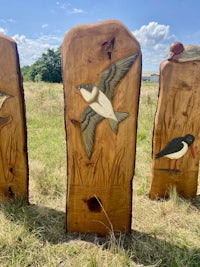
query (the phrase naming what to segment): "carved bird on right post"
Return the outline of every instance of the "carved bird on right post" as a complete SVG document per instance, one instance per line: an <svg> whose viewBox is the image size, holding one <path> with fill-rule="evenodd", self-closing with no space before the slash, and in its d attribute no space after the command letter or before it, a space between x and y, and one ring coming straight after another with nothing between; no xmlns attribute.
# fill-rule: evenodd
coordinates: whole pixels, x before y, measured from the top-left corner
<svg viewBox="0 0 200 267"><path fill-rule="evenodd" d="M160 151L160 152L156 154L155 158L157 159L162 157L166 157L170 159L175 159L175 163L174 170L176 167L176 160L182 157L187 153L189 147L193 158L195 158L195 154L193 146L193 142L194 142L195 138L194 136L190 134L186 134L185 136L181 137L177 137L173 139L167 144L165 148Z"/></svg>

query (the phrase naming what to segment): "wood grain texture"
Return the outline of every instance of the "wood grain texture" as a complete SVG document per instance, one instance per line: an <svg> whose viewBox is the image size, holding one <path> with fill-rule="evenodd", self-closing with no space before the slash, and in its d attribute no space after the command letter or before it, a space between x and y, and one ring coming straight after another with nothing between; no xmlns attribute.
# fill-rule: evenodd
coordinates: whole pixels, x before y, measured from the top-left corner
<svg viewBox="0 0 200 267"><path fill-rule="evenodd" d="M118 231L129 232L131 228L132 196L132 179L134 174L136 135L139 95L141 76L141 53L139 44L132 34L121 22L113 20L103 22L94 24L77 26L68 32L63 42L62 50L63 72L65 103L65 117L67 148L67 231L92 232L103 235L107 234L110 230ZM114 63L137 52L138 57L129 71L116 88L112 103L114 111L121 111L126 112L130 115L124 121L120 122L117 135L113 132L109 124L108 119L104 119L97 125L95 134L94 147L91 159L88 159L82 139L80 122L83 111L88 105L76 88L78 85L86 83L98 84L102 72ZM114 37L114 47L107 47L108 43L112 41Z"/></svg>
<svg viewBox="0 0 200 267"><path fill-rule="evenodd" d="M27 140L25 116L24 98L23 91L22 80L20 72L19 61L16 43L12 39L0 34L0 92L9 96L2 104L0 111L0 184L0 199L3 201L10 197L14 197L21 196L27 199L28 197L28 168L27 145Z"/></svg>
<svg viewBox="0 0 200 267"><path fill-rule="evenodd" d="M153 141L153 152L152 175L150 194L151 199L168 197L170 188L176 187L178 193L182 196L190 199L196 197L197 187L200 152L200 98L200 62L196 61L183 63L178 63L165 61L160 64L160 85L158 103L155 119ZM188 149L187 153L176 161L176 170L174 170L175 161L164 157L155 160L155 156L171 139L191 133L196 138L193 145L195 149L195 158L192 158L192 155Z"/></svg>

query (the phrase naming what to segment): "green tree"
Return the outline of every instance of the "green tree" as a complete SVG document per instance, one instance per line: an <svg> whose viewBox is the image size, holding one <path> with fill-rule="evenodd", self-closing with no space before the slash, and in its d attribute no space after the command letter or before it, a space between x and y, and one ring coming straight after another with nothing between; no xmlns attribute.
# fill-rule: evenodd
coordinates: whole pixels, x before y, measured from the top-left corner
<svg viewBox="0 0 200 267"><path fill-rule="evenodd" d="M42 55L33 65L29 66L24 66L22 69L22 74L24 78L24 80L38 81L53 82L58 82L56 83L62 82L61 65L61 47L60 47L55 51L52 49L48 49L47 52L42 54Z"/></svg>
<svg viewBox="0 0 200 267"><path fill-rule="evenodd" d="M28 81L32 80L31 77L30 72L31 74L30 68L31 70L31 66L25 65L27 66L22 67L21 70L23 78L23 80Z"/></svg>

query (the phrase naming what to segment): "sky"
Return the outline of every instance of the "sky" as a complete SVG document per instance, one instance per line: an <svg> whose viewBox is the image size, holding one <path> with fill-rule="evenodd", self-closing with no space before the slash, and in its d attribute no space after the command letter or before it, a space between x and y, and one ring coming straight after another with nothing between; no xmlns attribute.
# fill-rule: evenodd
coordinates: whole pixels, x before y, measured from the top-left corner
<svg viewBox="0 0 200 267"><path fill-rule="evenodd" d="M179 41L185 44L191 44L200 45L200 1L196 0L115 0L104 0L100 1L96 0L71 0L67 1L63 0L0 0L1 7L0 10L0 33L4 34L14 39L17 44L21 67L32 64L48 49L56 49L62 44L64 37L71 28L81 24L87 24L99 22L110 19L116 19L122 22L133 34L140 43L142 54L142 71L153 71L158 72L160 63L167 58L169 47L174 41Z"/></svg>

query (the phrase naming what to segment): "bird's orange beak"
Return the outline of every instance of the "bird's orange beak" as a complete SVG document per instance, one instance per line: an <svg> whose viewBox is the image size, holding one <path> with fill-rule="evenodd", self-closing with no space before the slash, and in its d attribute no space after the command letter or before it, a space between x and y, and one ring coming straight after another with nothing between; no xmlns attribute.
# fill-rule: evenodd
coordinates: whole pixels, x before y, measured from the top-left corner
<svg viewBox="0 0 200 267"><path fill-rule="evenodd" d="M195 158L195 152L193 144L191 144L190 147L191 153L193 158Z"/></svg>

